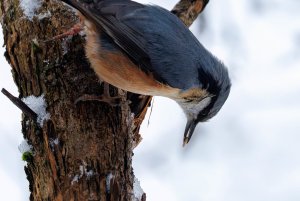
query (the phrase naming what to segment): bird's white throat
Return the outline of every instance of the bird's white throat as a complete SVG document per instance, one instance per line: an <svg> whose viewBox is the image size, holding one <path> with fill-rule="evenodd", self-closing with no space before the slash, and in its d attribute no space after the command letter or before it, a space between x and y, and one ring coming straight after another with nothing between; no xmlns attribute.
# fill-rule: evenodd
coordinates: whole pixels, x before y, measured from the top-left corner
<svg viewBox="0 0 300 201"><path fill-rule="evenodd" d="M198 114L205 108L210 104L211 100L212 97L207 97L198 102L177 102L180 104L184 111L187 116L188 119L197 119Z"/></svg>

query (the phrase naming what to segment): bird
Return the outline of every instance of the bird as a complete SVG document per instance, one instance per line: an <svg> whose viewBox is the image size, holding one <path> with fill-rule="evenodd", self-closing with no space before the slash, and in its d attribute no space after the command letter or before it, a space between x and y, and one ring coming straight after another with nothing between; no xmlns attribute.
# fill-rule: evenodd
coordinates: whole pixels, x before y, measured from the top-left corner
<svg viewBox="0 0 300 201"><path fill-rule="evenodd" d="M136 94L167 97L177 102L184 112L187 118L183 139L183 146L189 142L198 123L207 121L217 114L229 96L231 84L227 67L221 61L205 48L179 18L169 11L156 5L143 4L129 0L61 0L77 10L86 35L85 53L92 67L99 78L116 87Z"/></svg>

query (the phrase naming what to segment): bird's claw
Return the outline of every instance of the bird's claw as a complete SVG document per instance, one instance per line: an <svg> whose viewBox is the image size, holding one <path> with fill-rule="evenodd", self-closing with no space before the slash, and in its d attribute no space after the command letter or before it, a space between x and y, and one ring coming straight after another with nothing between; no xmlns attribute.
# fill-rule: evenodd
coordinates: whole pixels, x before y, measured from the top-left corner
<svg viewBox="0 0 300 201"><path fill-rule="evenodd" d="M76 100L75 102L76 106L79 102L92 101L97 101L104 102L108 104L113 107L131 103L131 101L126 99L120 95L118 96L111 96L109 90L109 84L105 82L103 83L104 87L104 90L102 95L93 95L85 94L77 99Z"/></svg>
<svg viewBox="0 0 300 201"><path fill-rule="evenodd" d="M104 102L108 104L113 107L117 106L121 106L124 102L121 97L108 97L104 95L93 95L85 94L74 101L76 105L80 102L93 101L97 101Z"/></svg>

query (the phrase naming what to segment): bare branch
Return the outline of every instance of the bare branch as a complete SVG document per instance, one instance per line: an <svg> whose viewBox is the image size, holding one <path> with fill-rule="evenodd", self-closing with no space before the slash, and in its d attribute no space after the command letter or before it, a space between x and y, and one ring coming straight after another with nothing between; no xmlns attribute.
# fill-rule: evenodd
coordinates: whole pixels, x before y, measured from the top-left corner
<svg viewBox="0 0 300 201"><path fill-rule="evenodd" d="M9 93L6 89L2 88L1 92L13 102L22 112L33 120L36 121L38 115L32 110L20 99L16 97Z"/></svg>

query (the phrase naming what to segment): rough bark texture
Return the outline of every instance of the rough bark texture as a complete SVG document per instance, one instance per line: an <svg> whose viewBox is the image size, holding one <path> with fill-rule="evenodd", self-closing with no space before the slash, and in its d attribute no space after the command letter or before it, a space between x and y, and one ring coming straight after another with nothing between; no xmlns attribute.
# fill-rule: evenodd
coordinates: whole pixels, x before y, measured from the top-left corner
<svg viewBox="0 0 300 201"><path fill-rule="evenodd" d="M39 96L43 94L47 104L47 111L50 115L50 119L46 121L41 125L24 114L22 120L22 129L24 136L33 147L34 155L25 168L30 185L30 200L55 200L59 201L66 200L105 200L131 200L132 196L134 175L133 176L132 161L133 149L140 139L138 131L147 109L151 97L142 96L111 89L112 95L119 93L124 100L128 99L132 100L132 105L124 104L119 107L111 107L104 103L96 102L85 102L75 105L74 101L83 94L102 94L103 88L96 76L89 66L84 53L84 37L79 35L62 40L47 42L42 42L63 32L66 26L71 26L77 19L73 11L58 1L44 0L41 7L37 10L35 15L31 20L24 16L23 11L19 8L19 0L1 0L0 4L4 37L6 49L5 57L11 66L14 80L19 89L20 98L26 97L30 95ZM185 0L179 3L174 11L180 17L189 25L203 9L208 1ZM145 200L145 194L141 200Z"/></svg>

